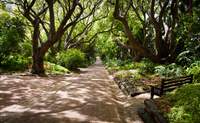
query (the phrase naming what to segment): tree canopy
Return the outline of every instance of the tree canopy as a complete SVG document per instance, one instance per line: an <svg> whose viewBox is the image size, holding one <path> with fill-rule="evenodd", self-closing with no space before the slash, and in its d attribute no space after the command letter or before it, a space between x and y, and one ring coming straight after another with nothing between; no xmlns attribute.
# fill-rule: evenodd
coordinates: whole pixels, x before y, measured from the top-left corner
<svg viewBox="0 0 200 123"><path fill-rule="evenodd" d="M32 50L32 73L40 74L44 74L45 71L44 66L44 59L47 54L51 54L51 57L55 57L58 52L70 49L71 48L76 48L80 49L84 52L88 52L86 54L89 60L90 55L95 52L99 52L99 55L106 57L127 58L131 58L138 62L143 58L148 58L157 63L172 63L178 58L180 53L195 45L198 52L199 49L199 26L198 22L199 18L199 5L197 0L193 1L189 0L182 1L176 0L168 0L164 1L148 0L147 1L141 0L110 0L106 1L100 0L72 0L68 1L64 0L46 0L42 1L32 0L3 0L1 3L1 9L5 11L8 10L15 15L20 16L26 25L27 30L25 35L31 40ZM14 9L10 11L9 6Z"/></svg>

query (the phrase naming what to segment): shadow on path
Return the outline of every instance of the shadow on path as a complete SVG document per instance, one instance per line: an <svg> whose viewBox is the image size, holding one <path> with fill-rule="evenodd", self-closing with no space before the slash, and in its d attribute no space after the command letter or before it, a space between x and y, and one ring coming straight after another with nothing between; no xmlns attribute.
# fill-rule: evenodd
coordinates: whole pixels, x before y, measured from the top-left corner
<svg viewBox="0 0 200 123"><path fill-rule="evenodd" d="M0 123L142 123L141 119L137 115L136 111L138 107L143 106L143 96L139 96L136 98L127 97L119 90L117 86L109 77L107 72L99 59L94 65L93 65L88 68L81 69L81 74L59 75L46 77L40 78L42 77L23 75L0 75ZM148 96L145 98L149 98Z"/></svg>

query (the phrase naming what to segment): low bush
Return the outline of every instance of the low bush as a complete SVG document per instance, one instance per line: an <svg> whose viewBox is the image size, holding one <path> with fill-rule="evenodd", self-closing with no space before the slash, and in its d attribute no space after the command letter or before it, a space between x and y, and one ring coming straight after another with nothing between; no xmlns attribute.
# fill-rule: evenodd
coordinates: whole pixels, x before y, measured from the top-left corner
<svg viewBox="0 0 200 123"><path fill-rule="evenodd" d="M144 59L140 62L139 69L139 73L143 74L148 73L152 74L153 72L154 74L156 64L151 61L148 59Z"/></svg>
<svg viewBox="0 0 200 123"><path fill-rule="evenodd" d="M0 63L2 68L8 70L24 70L28 68L29 61L27 57L26 59L24 56L17 54L12 54L14 55L10 55L4 58L5 59L0 62L2 63Z"/></svg>
<svg viewBox="0 0 200 123"><path fill-rule="evenodd" d="M139 73L139 74L143 74L143 75L147 73L150 74L154 73L155 68L156 64L147 59L144 59L140 62L135 62L130 59L126 60L125 60L110 59L105 61L104 61L106 66L109 71L114 71L125 70L138 69Z"/></svg>
<svg viewBox="0 0 200 123"><path fill-rule="evenodd" d="M164 78L168 78L177 77L185 75L185 71L184 71L183 67L179 66L174 63L167 65L160 65L155 67L155 73L160 76Z"/></svg>
<svg viewBox="0 0 200 123"><path fill-rule="evenodd" d="M45 68L48 73L59 74L70 73L70 71L66 68L56 64L48 62L45 62L44 64Z"/></svg>
<svg viewBox="0 0 200 123"><path fill-rule="evenodd" d="M169 119L169 122L172 123L198 123L200 120L200 84L198 83L196 84L190 84L182 87L172 92L167 95L167 99L171 104L171 111L166 114Z"/></svg>
<svg viewBox="0 0 200 123"><path fill-rule="evenodd" d="M125 61L114 59L110 59L105 61L104 62L104 63L106 66L109 72L110 73L111 73L121 70L128 70L136 68L135 67L135 63L133 61L129 60L123 60Z"/></svg>
<svg viewBox="0 0 200 123"><path fill-rule="evenodd" d="M25 55L24 51L25 52L27 48L24 48L25 33L26 31L25 25L22 19L20 18L11 16L8 12L2 11L0 13L0 68L4 69L5 70L13 71L17 70L22 70L22 71L28 68L29 58L28 60L28 55Z"/></svg>
<svg viewBox="0 0 200 123"><path fill-rule="evenodd" d="M197 61L193 63L190 65L191 66L187 68L186 71L188 75L191 75L192 73L193 77L193 81L199 83L200 83L200 61Z"/></svg>
<svg viewBox="0 0 200 123"><path fill-rule="evenodd" d="M22 20L16 17L12 17L7 13L3 13L5 14L0 13L0 60L2 60L9 55L13 53L20 53L21 50L20 43L22 43L25 37L25 28L24 24Z"/></svg>
<svg viewBox="0 0 200 123"><path fill-rule="evenodd" d="M85 65L85 54L79 50L77 49L67 49L69 50L58 53L56 57L57 61L58 64L71 70L76 69L79 67L84 67Z"/></svg>

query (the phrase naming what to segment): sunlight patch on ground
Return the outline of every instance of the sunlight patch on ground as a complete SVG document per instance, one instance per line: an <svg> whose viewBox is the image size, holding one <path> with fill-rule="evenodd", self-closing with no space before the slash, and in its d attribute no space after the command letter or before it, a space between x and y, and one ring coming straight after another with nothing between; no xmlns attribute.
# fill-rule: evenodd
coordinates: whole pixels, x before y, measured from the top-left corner
<svg viewBox="0 0 200 123"><path fill-rule="evenodd" d="M14 104L15 105L11 105L4 108L0 110L1 114L3 112L13 112L20 113L28 111L30 108L26 108L26 107L20 105Z"/></svg>
<svg viewBox="0 0 200 123"><path fill-rule="evenodd" d="M131 123L144 123L142 121L136 120L138 121L134 121Z"/></svg>
<svg viewBox="0 0 200 123"><path fill-rule="evenodd" d="M80 102L81 103L86 103L87 102L84 98L80 98L71 97L67 98L73 100Z"/></svg>
<svg viewBox="0 0 200 123"><path fill-rule="evenodd" d="M57 93L59 97L64 99L69 97L69 95L67 91L58 91Z"/></svg>
<svg viewBox="0 0 200 123"><path fill-rule="evenodd" d="M35 79L31 79L31 82L39 82L37 78Z"/></svg>
<svg viewBox="0 0 200 123"><path fill-rule="evenodd" d="M143 93L145 94L141 94L137 96L134 97L137 99L150 99L150 95L152 94L148 93ZM154 98L159 98L159 96L155 95Z"/></svg>
<svg viewBox="0 0 200 123"><path fill-rule="evenodd" d="M50 110L42 109L31 109L28 111L35 113L46 113L50 112Z"/></svg>
<svg viewBox="0 0 200 123"><path fill-rule="evenodd" d="M50 115L60 118L64 117L78 120L79 121L86 121L88 118L88 116L83 114L81 114L77 111L71 110L66 110L68 111L64 111L57 113L53 113Z"/></svg>
<svg viewBox="0 0 200 123"><path fill-rule="evenodd" d="M2 80L0 80L1 81L3 81L3 84L18 83L19 83L23 81L22 79L14 78L11 79L13 80L7 79L8 77L6 79Z"/></svg>
<svg viewBox="0 0 200 123"><path fill-rule="evenodd" d="M37 103L33 106L46 106L46 104L44 103Z"/></svg>
<svg viewBox="0 0 200 123"><path fill-rule="evenodd" d="M86 103L86 100L84 99L88 98L87 94L86 97L84 92L83 94L84 90L83 88L82 94L79 90L79 92L76 92L76 96L74 97L75 96L68 93L70 92L64 91L59 91L55 93L57 94L59 98L64 99L68 99L80 102L81 103ZM57 102L57 104L61 103L62 102ZM81 94L80 95L80 96L77 95Z"/></svg>
<svg viewBox="0 0 200 123"><path fill-rule="evenodd" d="M115 123L113 122L101 121L90 121L90 123Z"/></svg>
<svg viewBox="0 0 200 123"><path fill-rule="evenodd" d="M65 77L65 80L79 80L81 78L77 77Z"/></svg>
<svg viewBox="0 0 200 123"><path fill-rule="evenodd" d="M16 82L14 83L18 83L22 81L21 79L14 79L12 80Z"/></svg>
<svg viewBox="0 0 200 123"><path fill-rule="evenodd" d="M2 81L8 78L7 76L0 76L0 81Z"/></svg>
<svg viewBox="0 0 200 123"><path fill-rule="evenodd" d="M11 105L4 108L0 110L0 113L7 113L5 112L14 113L22 113L26 112L39 113L45 113L50 112L50 110L42 109L35 109L27 108L24 106L19 105L15 104L13 105Z"/></svg>
<svg viewBox="0 0 200 123"><path fill-rule="evenodd" d="M103 91L98 90L97 92L96 90L97 93L105 95L109 95L107 93L109 92Z"/></svg>
<svg viewBox="0 0 200 123"><path fill-rule="evenodd" d="M107 79L90 79L93 81L110 81Z"/></svg>
<svg viewBox="0 0 200 123"><path fill-rule="evenodd" d="M79 88L77 92L80 94L86 94L90 92L88 89L82 88L80 90Z"/></svg>
<svg viewBox="0 0 200 123"><path fill-rule="evenodd" d="M1 91L0 89L0 94L11 94L13 92L9 91Z"/></svg>

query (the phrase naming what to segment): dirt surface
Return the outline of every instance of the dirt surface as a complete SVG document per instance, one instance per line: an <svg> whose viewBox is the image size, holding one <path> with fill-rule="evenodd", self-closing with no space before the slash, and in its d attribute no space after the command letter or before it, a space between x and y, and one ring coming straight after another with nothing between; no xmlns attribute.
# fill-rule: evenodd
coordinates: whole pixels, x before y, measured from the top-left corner
<svg viewBox="0 0 200 123"><path fill-rule="evenodd" d="M78 74L73 73L68 75L50 75L47 77L41 77L29 75L18 75L20 74L12 75L0 75L0 123L143 123L139 117L136 112L139 107L143 106L143 102L145 98L149 98L149 94L145 95L140 95L134 98L125 96L119 89L116 84L112 81L100 60L96 60L98 61L93 65L88 68L81 69L81 72Z"/></svg>

